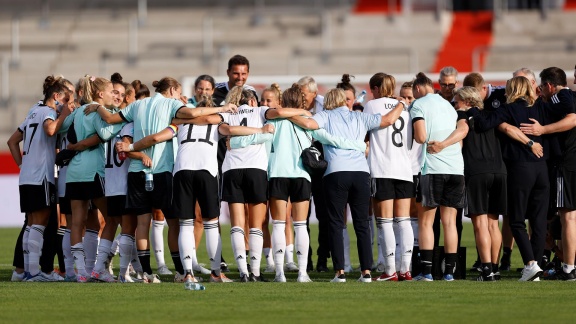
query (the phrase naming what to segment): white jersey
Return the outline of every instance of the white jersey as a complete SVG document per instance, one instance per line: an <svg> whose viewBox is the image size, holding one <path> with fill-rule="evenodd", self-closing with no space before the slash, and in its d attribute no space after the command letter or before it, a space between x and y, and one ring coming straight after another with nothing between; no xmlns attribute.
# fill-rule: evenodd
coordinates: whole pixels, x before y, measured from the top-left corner
<svg viewBox="0 0 576 324"><path fill-rule="evenodd" d="M254 168L266 171L268 167L268 153L265 144L257 144L238 149L227 151L222 167L223 173L231 169L241 169ZM265 116L268 107L251 107L247 105L238 106L238 113L222 114L225 122L232 126L243 126L261 128L266 121Z"/></svg>
<svg viewBox="0 0 576 324"><path fill-rule="evenodd" d="M418 175L421 171L422 166L423 162L423 157L422 144L420 144L415 141L413 141L413 146L410 152L411 161L412 165L412 171L413 175Z"/></svg>
<svg viewBox="0 0 576 324"><path fill-rule="evenodd" d="M409 113L404 110L396 122L388 127L384 128L378 128L370 131L370 147L368 161L372 178L379 178L394 179L413 182L410 156L410 152L412 140L412 125ZM364 113L371 114L375 114L379 113L383 116L389 113L396 105L398 101L392 98L380 98L369 101L365 106Z"/></svg>
<svg viewBox="0 0 576 324"><path fill-rule="evenodd" d="M56 151L56 146L57 136L48 136L44 130L44 122L47 120L57 120L57 113L54 109L39 103L32 108L22 124L17 129L23 133L23 152L21 170L19 180L19 185L41 185L45 179L55 185L54 170Z"/></svg>
<svg viewBox="0 0 576 324"><path fill-rule="evenodd" d="M178 148L173 173L174 174L181 170L207 170L212 176L216 177L218 173L218 162L217 158L218 142L220 138L218 131L218 125L201 125L186 124L178 126L178 132L177 136Z"/></svg>
<svg viewBox="0 0 576 324"><path fill-rule="evenodd" d="M133 138L134 134L134 123L131 122L123 126L122 130L115 136L106 142L104 147L105 157L105 197L127 195L127 181L128 169L130 164L130 160L128 157L123 161L119 159L118 154L115 148L116 143L122 140L125 136Z"/></svg>

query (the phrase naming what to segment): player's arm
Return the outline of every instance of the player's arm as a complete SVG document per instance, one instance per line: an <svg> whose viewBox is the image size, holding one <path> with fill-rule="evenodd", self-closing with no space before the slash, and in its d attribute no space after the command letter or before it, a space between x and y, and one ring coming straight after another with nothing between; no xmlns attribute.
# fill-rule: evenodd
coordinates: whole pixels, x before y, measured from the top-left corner
<svg viewBox="0 0 576 324"><path fill-rule="evenodd" d="M415 141L420 144L424 144L426 141L427 137L427 133L425 125L425 120L421 118L416 118L418 119L413 119L413 136Z"/></svg>
<svg viewBox="0 0 576 324"><path fill-rule="evenodd" d="M255 145L262 144L267 142L272 141L274 136L273 133L267 133L254 134L245 136L234 136L228 139L229 143L229 149L236 149L246 147L250 145Z"/></svg>
<svg viewBox="0 0 576 324"><path fill-rule="evenodd" d="M257 134L274 133L274 126L270 124L266 124L261 128L250 127L244 126L231 126L226 123L221 123L218 129L219 133L224 136L243 136Z"/></svg>
<svg viewBox="0 0 576 324"><path fill-rule="evenodd" d="M381 117L380 127L383 128L387 127L395 123L396 121L400 116L403 110L408 107L406 102L402 101L404 100L399 100L395 107L388 113L385 115Z"/></svg>
<svg viewBox="0 0 576 324"><path fill-rule="evenodd" d="M290 121L304 129L312 130L316 130L320 128L317 122L314 118L309 118L301 116L294 116L289 118Z"/></svg>
<svg viewBox="0 0 576 324"><path fill-rule="evenodd" d="M351 150L355 150L363 152L366 151L367 145L364 141L358 140L352 140L347 138L336 136L330 134L324 129L319 129L311 132L313 138L317 140L321 143L325 145L329 145L340 149Z"/></svg>
<svg viewBox="0 0 576 324"><path fill-rule="evenodd" d="M18 128L12 135L7 142L8 147L15 163L20 167L22 163L22 157L19 143L23 141L23 131L22 131Z"/></svg>
<svg viewBox="0 0 576 324"><path fill-rule="evenodd" d="M183 106L178 110L175 117L185 119L194 118L216 114L221 113L237 112L237 106L229 103L221 107L209 108L205 107L191 108Z"/></svg>
<svg viewBox="0 0 576 324"><path fill-rule="evenodd" d="M468 123L466 119L459 119L457 123L457 127L445 140L441 141L429 141L427 147L427 152L433 154L441 152L445 148L461 141L465 138L468 133L469 129Z"/></svg>
<svg viewBox="0 0 576 324"><path fill-rule="evenodd" d="M535 155L539 158L543 156L543 148L541 144L533 141L529 138L518 128L514 126L507 123L503 123L498 126L498 130L502 132L512 139L519 142L524 145L528 145L528 143L532 141L530 148L534 155Z"/></svg>
<svg viewBox="0 0 576 324"><path fill-rule="evenodd" d="M538 136L555 133L568 131L576 127L576 113L570 113L560 120L554 123L542 126L536 119L530 118L528 119L533 123L520 123L520 130L525 134Z"/></svg>
<svg viewBox="0 0 576 324"><path fill-rule="evenodd" d="M116 143L116 148L117 152L136 152L144 150L156 144L170 140L177 134L177 128L175 125L171 125L160 132L153 134L149 135L136 142L131 145L132 141L126 141L124 140ZM123 137L127 139L127 136Z"/></svg>
<svg viewBox="0 0 576 324"><path fill-rule="evenodd" d="M176 125L187 124L191 124L200 126L203 125L217 125L224 121L223 120L222 116L218 114L212 114L214 115L202 116L194 118L176 118L172 119L172 124Z"/></svg>
<svg viewBox="0 0 576 324"><path fill-rule="evenodd" d="M272 119L289 118L295 116L304 116L311 117L312 115L310 112L304 109L294 108L281 108L279 109L268 109L265 114L266 119Z"/></svg>
<svg viewBox="0 0 576 324"><path fill-rule="evenodd" d="M67 149L72 150L78 151L82 151L92 147L100 144L102 142L101 141L100 137L96 134L95 134L91 136L74 144L75 143L70 143L67 145Z"/></svg>
<svg viewBox="0 0 576 324"><path fill-rule="evenodd" d="M143 152L133 151L126 151L127 157L131 159L137 160L141 160L143 165L148 168L152 167L152 161L150 157L144 153ZM124 136L121 141L117 142L116 145L117 152L121 152L117 149L119 144L124 144L128 146L128 147L132 145L133 139L131 136ZM149 135L152 136L154 135Z"/></svg>
<svg viewBox="0 0 576 324"><path fill-rule="evenodd" d="M95 111L98 113L102 120L109 124L116 124L121 123L125 121L122 117L122 112L116 113L112 113L103 106L94 104L93 105L89 105L84 109L84 113L87 115Z"/></svg>
<svg viewBox="0 0 576 324"><path fill-rule="evenodd" d="M73 111L67 106L69 105L64 105L61 112L57 118L55 120L51 119L46 119L43 124L43 127L46 134L51 137L58 133L58 132L62 127L66 119L70 114Z"/></svg>

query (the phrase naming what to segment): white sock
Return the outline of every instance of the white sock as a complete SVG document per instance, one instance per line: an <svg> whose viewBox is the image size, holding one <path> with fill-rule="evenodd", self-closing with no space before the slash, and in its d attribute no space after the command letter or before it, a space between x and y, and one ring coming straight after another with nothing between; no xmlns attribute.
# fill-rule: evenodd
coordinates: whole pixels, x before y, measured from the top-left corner
<svg viewBox="0 0 576 324"><path fill-rule="evenodd" d="M377 220L379 229L382 233L383 239L381 243L382 252L384 256L385 262L385 274L392 275L395 271L396 273L395 258L394 254L396 246L396 241L394 236L393 227L393 218L378 218Z"/></svg>
<svg viewBox="0 0 576 324"><path fill-rule="evenodd" d="M413 232L414 239L414 243L413 245L414 247L418 247L419 245L419 235L418 218L410 218L411 225Z"/></svg>
<svg viewBox="0 0 576 324"><path fill-rule="evenodd" d="M261 259L263 244L263 234L262 230L255 228L250 228L249 242L250 250L250 258L251 270L254 276L260 277L260 269Z"/></svg>
<svg viewBox="0 0 576 324"><path fill-rule="evenodd" d="M286 245L285 254L285 259L286 263L293 263L294 261L294 256L293 258L294 252L294 244L288 244Z"/></svg>
<svg viewBox="0 0 576 324"><path fill-rule="evenodd" d="M248 275L246 256L245 244L244 237L245 234L242 228L237 226L233 226L230 231L231 239L231 243L234 255L240 274L241 275L243 274Z"/></svg>
<svg viewBox="0 0 576 324"><path fill-rule="evenodd" d="M204 221L203 223L205 234L207 251L210 262L210 266L211 270L215 272L216 276L220 274L220 266L222 246L221 245L221 239L218 226L218 219L213 221Z"/></svg>
<svg viewBox="0 0 576 324"><path fill-rule="evenodd" d="M298 263L299 270L299 274L307 274L307 267L309 247L310 239L307 232L306 221L294 221L293 223L294 227L296 248L296 252Z"/></svg>
<svg viewBox="0 0 576 324"><path fill-rule="evenodd" d="M125 234L121 234L119 240L119 245L118 243L119 248L120 260L120 270L119 275L126 275L129 265L132 260L133 256L132 256L135 245L135 240L134 236L129 235Z"/></svg>
<svg viewBox="0 0 576 324"><path fill-rule="evenodd" d="M144 271L141 263L139 259L137 245L134 237L134 242L132 246L132 258L130 262L135 272L139 273L143 273Z"/></svg>
<svg viewBox="0 0 576 324"><path fill-rule="evenodd" d="M71 252L73 256L75 265L78 273L78 275L87 276L89 275L86 270L85 255L83 244L82 242L76 244L71 247Z"/></svg>
<svg viewBox="0 0 576 324"><path fill-rule="evenodd" d="M401 237L401 233L400 233L397 219L395 218L394 222L393 223L393 230L396 241L395 256L395 264L400 266L401 262L401 257L402 255L400 247Z"/></svg>
<svg viewBox="0 0 576 324"><path fill-rule="evenodd" d="M345 269L349 267L351 267L350 250L350 238L346 226L343 230L344 248L344 265Z"/></svg>
<svg viewBox="0 0 576 324"><path fill-rule="evenodd" d="M286 248L285 226L286 222L279 220L273 220L273 229L271 237L272 243L274 247L273 260L274 260L276 275L279 276L284 275L284 267L283 265L287 246Z"/></svg>
<svg viewBox="0 0 576 324"><path fill-rule="evenodd" d="M28 242L30 231L30 226L26 226L23 236L23 240L22 242L24 261L24 266L25 272L29 272L29 251Z"/></svg>
<svg viewBox="0 0 576 324"><path fill-rule="evenodd" d="M112 244L112 242L106 239L101 239L99 244L98 246L98 250L96 262L94 269L94 271L99 272L101 272L108 269L105 269L105 265L108 259L110 252Z"/></svg>
<svg viewBox="0 0 576 324"><path fill-rule="evenodd" d="M398 225L400 234L400 245L401 255L400 272L405 273L410 270L413 249L414 235L410 219L409 217L397 217L396 221Z"/></svg>
<svg viewBox="0 0 576 324"><path fill-rule="evenodd" d="M39 225L33 225L30 227L30 231L28 239L29 263L29 271L32 276L37 275L40 271L40 257L42 253L42 248L44 239L43 238L45 226Z"/></svg>
<svg viewBox="0 0 576 324"><path fill-rule="evenodd" d="M65 269L67 276L73 276L74 274L74 260L72 255L71 248L70 238L71 230L69 229L65 229L65 232L63 237L62 246L64 258L65 265Z"/></svg>
<svg viewBox="0 0 576 324"><path fill-rule="evenodd" d="M180 257L183 267L185 274L189 272L193 275L193 260L195 257L196 251L195 247L194 226L194 219L182 219L179 221L180 227L180 231L178 239L179 250L180 252Z"/></svg>
<svg viewBox="0 0 576 324"><path fill-rule="evenodd" d="M110 253L114 256L119 253L119 241L122 234L118 234L115 238L113 242L111 247L111 251Z"/></svg>
<svg viewBox="0 0 576 324"><path fill-rule="evenodd" d="M150 237L152 249L154 250L154 254L157 266L159 268L163 266L166 266L165 262L164 253L164 240L163 233L165 221L158 221L152 220L151 238Z"/></svg>
<svg viewBox="0 0 576 324"><path fill-rule="evenodd" d="M85 255L85 268L88 275L90 275L95 265L97 255L98 245L98 231L86 229L83 242Z"/></svg>
<svg viewBox="0 0 576 324"><path fill-rule="evenodd" d="M569 273L571 272L575 269L575 265L571 265L565 264L563 266L563 270L565 273Z"/></svg>

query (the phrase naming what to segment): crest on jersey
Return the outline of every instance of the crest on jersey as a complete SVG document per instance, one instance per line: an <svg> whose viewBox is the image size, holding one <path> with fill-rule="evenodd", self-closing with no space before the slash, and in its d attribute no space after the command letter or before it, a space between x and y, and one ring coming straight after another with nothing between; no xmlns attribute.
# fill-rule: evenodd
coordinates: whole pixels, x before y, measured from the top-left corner
<svg viewBox="0 0 576 324"><path fill-rule="evenodd" d="M501 104L499 100L497 100L497 99L492 102L492 107L495 108L499 108Z"/></svg>

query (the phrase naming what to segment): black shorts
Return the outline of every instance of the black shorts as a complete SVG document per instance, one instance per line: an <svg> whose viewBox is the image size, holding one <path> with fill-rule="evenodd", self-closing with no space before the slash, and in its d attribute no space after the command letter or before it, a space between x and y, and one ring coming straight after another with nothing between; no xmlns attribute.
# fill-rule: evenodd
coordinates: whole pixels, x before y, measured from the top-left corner
<svg viewBox="0 0 576 324"><path fill-rule="evenodd" d="M107 201L107 216L114 217L121 217L121 216L129 214L127 211L126 206L126 195L119 195L115 196L110 196L106 197Z"/></svg>
<svg viewBox="0 0 576 324"><path fill-rule="evenodd" d="M281 200L288 201L289 198L291 202L298 202L310 200L311 196L311 182L304 178L271 178L269 181L269 196Z"/></svg>
<svg viewBox="0 0 576 324"><path fill-rule="evenodd" d="M435 208L441 206L456 208L464 208L465 186L464 175L429 174L429 175L420 175L420 189L419 196L417 196L417 202L421 202L423 207Z"/></svg>
<svg viewBox="0 0 576 324"><path fill-rule="evenodd" d="M93 181L85 182L70 182L66 183L66 191L65 196L71 200L89 200L102 197L104 196L104 190L105 186L104 182L104 178L102 178L96 173Z"/></svg>
<svg viewBox="0 0 576 324"><path fill-rule="evenodd" d="M501 174L486 173L471 176L466 179L466 194L467 210L466 215L481 215L485 214L506 215L507 213L507 175Z"/></svg>
<svg viewBox="0 0 576 324"><path fill-rule="evenodd" d="M372 197L379 201L382 201L394 199L400 199L411 198L415 197L414 192L414 185L412 182L395 179L383 178L372 178Z"/></svg>
<svg viewBox="0 0 576 324"><path fill-rule="evenodd" d="M54 184L50 183L45 179L42 184L38 185L19 185L20 203L21 213L29 213L38 211L44 209L49 208L56 204L56 188Z"/></svg>
<svg viewBox="0 0 576 324"><path fill-rule="evenodd" d="M557 206L555 207L571 210L576 210L576 197L574 196L576 193L576 172L566 170L563 168L559 168L557 178L557 191L556 189Z"/></svg>
<svg viewBox="0 0 576 324"><path fill-rule="evenodd" d="M251 168L249 169L234 169L226 171L223 176L222 200L231 203L250 203L254 204L267 202L268 186L267 172L263 170Z"/></svg>
<svg viewBox="0 0 576 324"><path fill-rule="evenodd" d="M207 170L180 170L174 176L173 184L174 190L174 196L172 210L175 217L182 219L196 219L195 208L196 202L198 201L203 219L212 219L220 216L220 204L218 194L218 178L213 176Z"/></svg>
<svg viewBox="0 0 576 324"><path fill-rule="evenodd" d="M58 200L60 211L61 214L70 215L72 214L70 200L66 197L58 197Z"/></svg>
<svg viewBox="0 0 576 324"><path fill-rule="evenodd" d="M145 174L142 170L141 172L129 172L128 174L127 183L128 187L126 199L126 207L131 214L139 215L151 213L153 208L162 210L165 217L169 219L174 218L171 211L172 197L172 174L169 172L164 172L156 174L153 174L154 187L152 191L145 191Z"/></svg>

